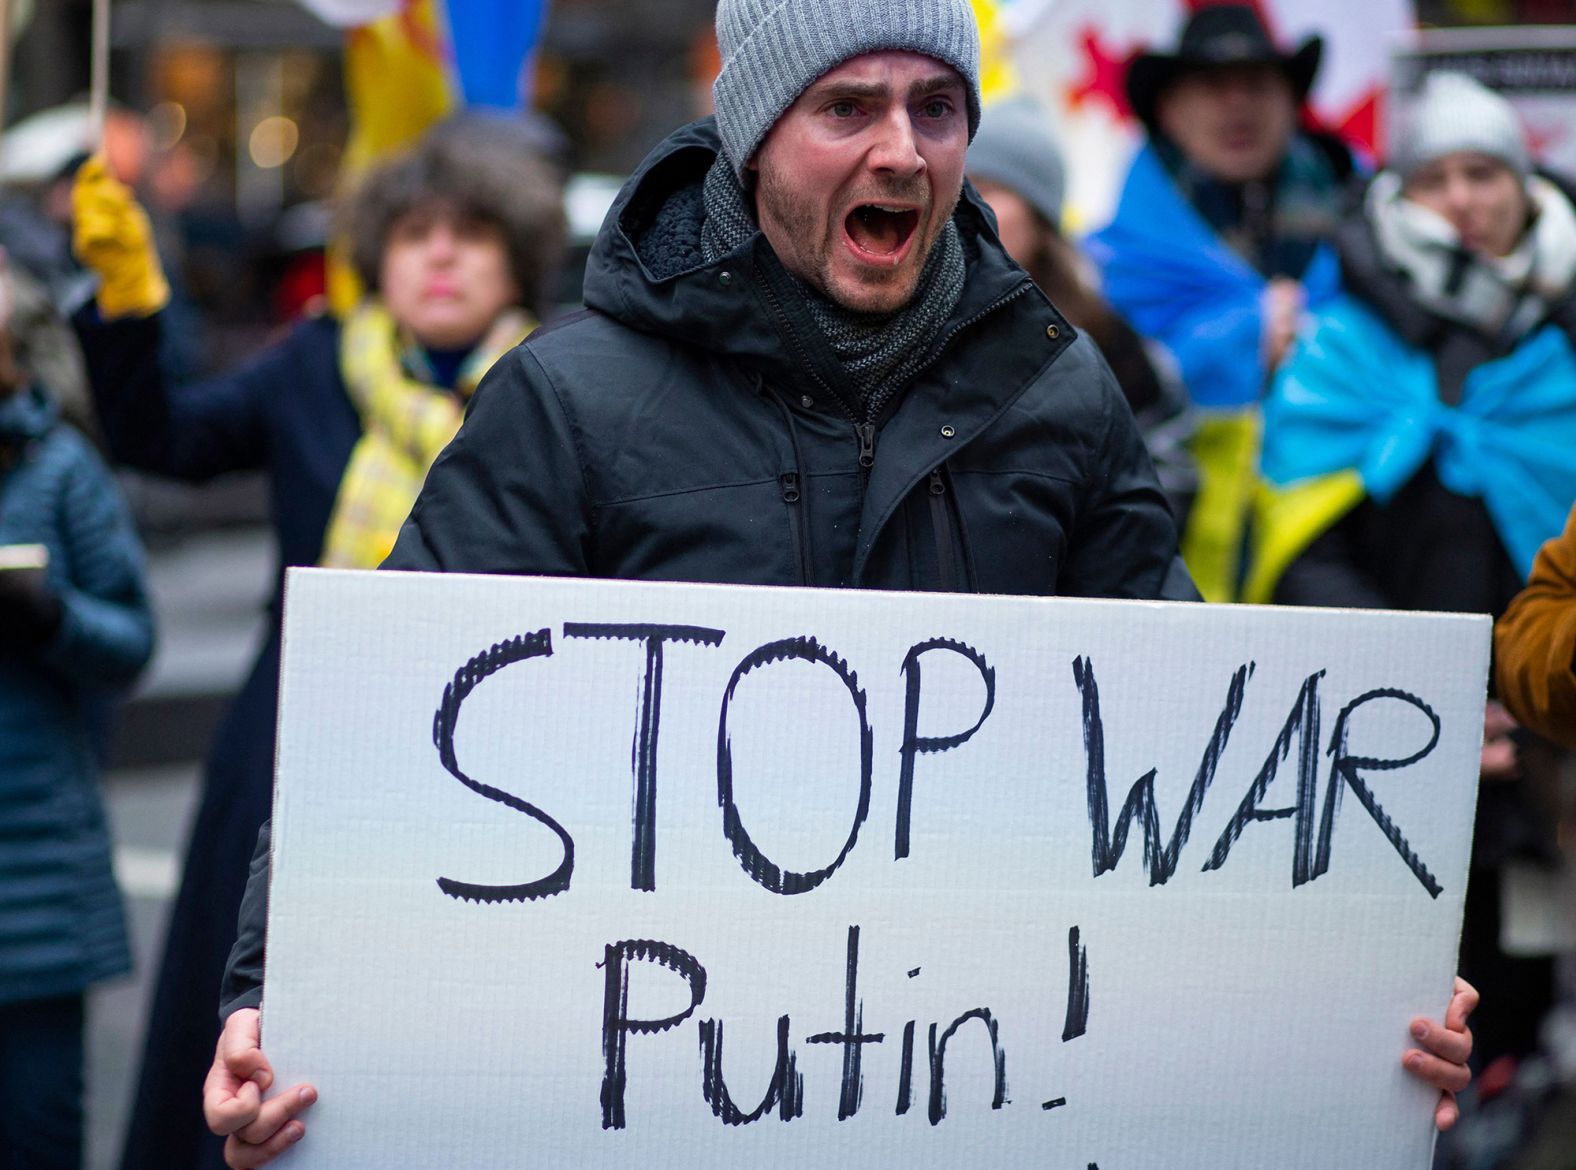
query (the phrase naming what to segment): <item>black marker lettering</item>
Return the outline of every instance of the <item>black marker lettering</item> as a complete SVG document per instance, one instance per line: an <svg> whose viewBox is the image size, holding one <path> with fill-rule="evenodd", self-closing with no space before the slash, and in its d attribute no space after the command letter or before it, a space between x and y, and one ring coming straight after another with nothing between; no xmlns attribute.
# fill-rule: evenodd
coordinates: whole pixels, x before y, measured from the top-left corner
<svg viewBox="0 0 1576 1170"><path fill-rule="evenodd" d="M900 1116L908 1112L912 1103L912 1080L914 1044L916 1021L910 1020L905 1024L902 1043L897 1104L895 1112Z"/></svg>
<svg viewBox="0 0 1576 1170"><path fill-rule="evenodd" d="M1295 702L1268 755L1233 817L1224 830L1203 867L1204 871L1218 870L1225 862L1230 850L1248 824L1296 816L1293 860L1293 888L1311 879L1310 873L1317 783L1321 704L1318 688L1323 671L1317 671L1305 680ZM1257 807L1277 775L1279 765L1287 759L1294 739L1297 744L1297 800L1294 806L1263 810Z"/></svg>
<svg viewBox="0 0 1576 1170"><path fill-rule="evenodd" d="M433 740L443 767L464 785L483 796L525 814L553 830L562 844L562 860L552 873L535 881L506 885L477 884L440 877L436 881L443 892L452 897L486 903L535 900L568 890L574 865L574 844L569 834L556 820L534 805L496 787L473 780L458 767L453 739L462 703L483 680L507 666L533 657L546 657L552 654L549 630L543 629L531 635L522 635L495 645L470 659L447 684L433 721Z"/></svg>
<svg viewBox="0 0 1576 1170"><path fill-rule="evenodd" d="M1242 706L1246 683L1254 668L1251 662L1234 671L1223 708L1204 751L1187 800L1168 844L1161 846L1161 833L1154 795L1155 769L1148 771L1133 785L1117 819L1114 834L1109 831L1103 731L1097 687L1092 662L1080 656L1073 663L1074 679L1083 697L1083 729L1087 763L1088 808L1093 834L1093 870L1096 877L1114 868L1122 856L1131 822L1139 819L1144 832L1144 855L1150 871L1149 885L1164 884L1174 873L1181 849L1188 839L1193 819L1201 807Z"/></svg>
<svg viewBox="0 0 1576 1170"><path fill-rule="evenodd" d="M1438 898L1443 888L1413 850L1399 828L1385 812L1362 779L1359 770L1378 771L1404 768L1425 758L1439 742L1441 728L1440 717L1422 699L1398 689L1382 688L1367 692L1350 702L1338 715L1328 752L1333 757L1326 794L1316 854L1309 881L1321 875L1328 869L1333 828L1343 786L1348 786L1431 897ZM1382 699L1393 699L1410 705L1425 715L1431 723L1431 737L1420 750L1402 759L1381 759L1348 755L1347 749L1348 720L1355 711L1367 703Z"/></svg>
<svg viewBox="0 0 1576 1170"><path fill-rule="evenodd" d="M773 1075L763 1099L753 1112L745 1114L732 1102L722 1074L723 1026L721 1021L708 1019L699 1023L699 1036L703 1068L702 1094L715 1115L728 1125L737 1126L756 1122L777 1106L781 1120L787 1122L802 1115L803 1099L802 1075L796 1070L796 1058L789 1044L790 1017L785 1014L778 1019L777 1056Z"/></svg>
<svg viewBox="0 0 1576 1170"><path fill-rule="evenodd" d="M626 639L645 642L646 658L641 687L641 698L632 748L633 801L632 820L631 889L655 891L656 813L657 760L665 641L682 642L714 646L721 645L725 632L704 627L644 624L564 623L565 638Z"/></svg>
<svg viewBox="0 0 1576 1170"><path fill-rule="evenodd" d="M895 838L895 859L909 856L911 808L915 757L917 753L937 753L949 750L966 742L978 731L993 709L995 693L995 672L979 651L962 643L947 639L932 639L913 646L906 655L901 670L905 680L905 706L903 739L900 749L900 773ZM920 658L925 652L946 650L966 658L979 672L985 687L985 701L981 712L973 725L961 733L938 737L924 737L917 734L921 692Z"/></svg>
<svg viewBox="0 0 1576 1170"><path fill-rule="evenodd" d="M848 932L845 986L845 1020L843 1033L822 1033L809 1037L807 1042L814 1044L834 1043L843 1045L844 1051L839 1110L839 1120L846 1120L858 1111L862 1098L861 1052L863 1044L883 1042L884 1033L862 1034L862 1001L857 998L857 979L859 926L850 924Z"/></svg>
<svg viewBox="0 0 1576 1170"><path fill-rule="evenodd" d="M998 1111L1006 1102L1005 1054L999 1043L997 1022L987 1008L976 1008L964 1013L952 1022L938 1040L936 1024L932 1023L929 1030L930 1070L931 1077L929 1107L930 1124L935 1127L946 1115L946 1095L944 1085L944 1063L947 1044L959 1027L971 1019L977 1019L985 1024L990 1038L995 1074L991 1108Z"/></svg>
<svg viewBox="0 0 1576 1170"><path fill-rule="evenodd" d="M719 722L717 767L718 803L723 813L724 833L745 872L766 890L792 896L814 889L839 868L856 843L859 830L869 812L872 781L872 734L866 710L866 697L855 676L844 661L811 638L793 638L772 642L753 651L736 667L725 692ZM791 658L818 663L830 667L849 692L859 719L861 736L861 769L858 805L850 832L838 855L827 867L809 872L782 870L758 849L744 827L733 798L732 754L728 726L728 713L738 684L748 673L766 665Z"/></svg>
<svg viewBox="0 0 1576 1170"><path fill-rule="evenodd" d="M601 1090L602 1124L604 1130L625 1128L626 1045L628 1033L656 1034L676 1026L691 1015L705 998L706 972L694 956L672 944L653 940L625 940L606 946L604 960L600 965L605 970L602 1039L605 1067ZM633 1020L628 1018L628 966L631 961L649 961L677 972L688 983L691 999L690 1006L677 1015L657 1020Z"/></svg>
<svg viewBox="0 0 1576 1170"><path fill-rule="evenodd" d="M1086 1034L1089 1010L1089 979L1086 947L1080 943L1080 928L1075 925L1069 929L1068 941L1069 961L1069 978L1067 1002L1062 1040L1066 1042Z"/></svg>

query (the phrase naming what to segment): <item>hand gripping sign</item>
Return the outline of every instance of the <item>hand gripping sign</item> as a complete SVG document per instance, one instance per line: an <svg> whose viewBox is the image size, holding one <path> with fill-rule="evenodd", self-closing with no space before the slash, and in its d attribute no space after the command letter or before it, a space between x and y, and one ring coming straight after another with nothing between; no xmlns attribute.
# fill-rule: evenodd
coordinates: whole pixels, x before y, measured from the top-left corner
<svg viewBox="0 0 1576 1170"><path fill-rule="evenodd" d="M282 1085L310 1079L322 1094L292 1165L411 1167L1116 1167L1427 1167L1432 1144L1431 1095L1400 1069L1409 1019L1442 1013L1451 985L1470 843L1489 638L1481 617L292 569L286 613L264 1040Z"/></svg>

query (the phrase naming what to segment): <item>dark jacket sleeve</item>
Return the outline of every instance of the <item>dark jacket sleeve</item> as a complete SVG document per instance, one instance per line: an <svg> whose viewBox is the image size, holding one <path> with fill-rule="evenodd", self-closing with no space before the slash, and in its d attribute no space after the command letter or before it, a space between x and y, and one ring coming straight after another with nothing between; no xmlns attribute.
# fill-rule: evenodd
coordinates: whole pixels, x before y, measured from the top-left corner
<svg viewBox="0 0 1576 1170"><path fill-rule="evenodd" d="M1070 556L1058 584L1058 593L1073 596L1197 601L1201 599L1179 554L1177 528L1136 425L1108 367L1102 362L1102 423L1091 450L1084 504L1072 536Z"/></svg>
<svg viewBox="0 0 1576 1170"><path fill-rule="evenodd" d="M573 420L541 366L524 345L500 360L479 385L458 435L438 457L383 568L541 575L597 575L591 554L592 514Z"/></svg>
<svg viewBox="0 0 1576 1170"><path fill-rule="evenodd" d="M271 820L261 826L250 865L248 879L238 914L238 934L230 953L220 988L220 1018L222 1022L239 1009L261 1007L270 873Z"/></svg>
<svg viewBox="0 0 1576 1170"><path fill-rule="evenodd" d="M1563 534L1545 543L1538 553L1526 588L1518 595L1495 627L1496 681L1501 702L1520 721L1541 736L1576 749L1576 511L1572 511Z"/></svg>
<svg viewBox="0 0 1576 1170"><path fill-rule="evenodd" d="M82 345L101 429L114 460L137 469L198 483L224 472L262 468L268 458L267 400L290 382L288 342L272 347L236 371L211 379L179 386L168 385L160 363L160 340L165 314L103 321L91 301L72 318Z"/></svg>
<svg viewBox="0 0 1576 1170"><path fill-rule="evenodd" d="M131 518L108 471L83 439L74 432L64 432L59 439L78 449L63 483L64 497L60 503L62 532L72 572L60 595L62 617L59 629L43 652L45 664L57 674L79 684L116 687L129 684L147 663L153 648L153 618L143 583L141 550Z"/></svg>

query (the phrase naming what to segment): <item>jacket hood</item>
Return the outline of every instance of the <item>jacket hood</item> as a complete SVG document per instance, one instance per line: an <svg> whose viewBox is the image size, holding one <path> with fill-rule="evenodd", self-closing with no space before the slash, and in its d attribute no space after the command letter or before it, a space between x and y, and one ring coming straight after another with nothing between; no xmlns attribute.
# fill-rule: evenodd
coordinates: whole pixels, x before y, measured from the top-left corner
<svg viewBox="0 0 1576 1170"><path fill-rule="evenodd" d="M766 375L789 376L794 360L783 334L782 286L787 274L759 230L743 245L709 265L701 258L698 243L704 210L701 188L721 146L713 117L680 128L658 145L625 184L609 211L588 260L584 292L585 304L636 329L666 336L758 365ZM967 183L954 215L965 249L969 277L944 337L959 323L973 319L1027 280L1024 271L1008 259L997 239L994 217Z"/></svg>
<svg viewBox="0 0 1576 1170"><path fill-rule="evenodd" d="M54 427L58 418L58 407L40 388L29 386L0 401L0 443L13 444L42 437Z"/></svg>

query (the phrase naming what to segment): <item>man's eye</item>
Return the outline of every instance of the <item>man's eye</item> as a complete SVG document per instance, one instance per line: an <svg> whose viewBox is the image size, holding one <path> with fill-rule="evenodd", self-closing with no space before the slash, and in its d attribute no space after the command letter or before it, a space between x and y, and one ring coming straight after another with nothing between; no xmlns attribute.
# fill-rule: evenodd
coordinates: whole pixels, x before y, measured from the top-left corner
<svg viewBox="0 0 1576 1170"><path fill-rule="evenodd" d="M952 111L953 107L951 102L942 98L936 98L926 101L922 107L922 112L926 117L938 119L948 116Z"/></svg>
<svg viewBox="0 0 1576 1170"><path fill-rule="evenodd" d="M839 101L831 104L827 111L837 118L849 118L857 111L855 105L850 101Z"/></svg>

